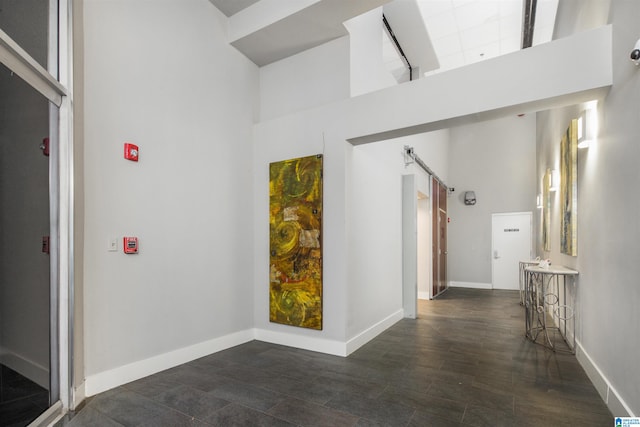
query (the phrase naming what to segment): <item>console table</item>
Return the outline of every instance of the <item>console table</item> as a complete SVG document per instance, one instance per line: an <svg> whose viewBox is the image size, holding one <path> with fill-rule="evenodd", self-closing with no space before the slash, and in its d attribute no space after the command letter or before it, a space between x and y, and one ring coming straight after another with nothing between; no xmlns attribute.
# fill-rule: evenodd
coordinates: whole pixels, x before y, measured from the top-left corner
<svg viewBox="0 0 640 427"><path fill-rule="evenodd" d="M519 261L519 279L520 301L520 305L525 305L525 285L526 279L525 268L531 266L539 265L540 261L539 259L537 260L525 260Z"/></svg>
<svg viewBox="0 0 640 427"><path fill-rule="evenodd" d="M525 336L532 341L545 346L555 351L563 351L552 338L557 331L569 348L568 352L575 353L575 292L577 271L561 266L551 266L547 268L536 266L529 266L524 268L525 280L524 301L525 309Z"/></svg>

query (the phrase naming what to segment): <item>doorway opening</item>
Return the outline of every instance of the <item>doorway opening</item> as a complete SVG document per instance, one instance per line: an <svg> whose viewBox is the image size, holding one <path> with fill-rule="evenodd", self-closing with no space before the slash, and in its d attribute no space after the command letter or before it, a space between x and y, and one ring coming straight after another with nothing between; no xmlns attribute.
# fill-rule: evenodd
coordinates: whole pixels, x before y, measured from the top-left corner
<svg viewBox="0 0 640 427"><path fill-rule="evenodd" d="M50 242L50 210L49 157L41 148L49 134L49 101L3 65L0 65L0 156L0 297L0 403L3 408L3 420L12 425L31 422L50 406L51 398L57 399L55 381L51 381L52 349L51 331Z"/></svg>
<svg viewBox="0 0 640 427"><path fill-rule="evenodd" d="M49 425L70 406L69 369L73 365L69 357L71 347L70 334L73 330L68 308L73 305L72 265L73 213L71 114L70 86L71 76L70 34L71 2L55 0L30 0L22 1L0 0L0 150L1 154L0 205L1 265L0 276L0 361L3 386L13 381L22 386L24 393L14 398L25 398L21 411L23 418L13 420L9 425ZM3 402L2 421L8 419L5 402ZM37 408L27 408L27 400Z"/></svg>

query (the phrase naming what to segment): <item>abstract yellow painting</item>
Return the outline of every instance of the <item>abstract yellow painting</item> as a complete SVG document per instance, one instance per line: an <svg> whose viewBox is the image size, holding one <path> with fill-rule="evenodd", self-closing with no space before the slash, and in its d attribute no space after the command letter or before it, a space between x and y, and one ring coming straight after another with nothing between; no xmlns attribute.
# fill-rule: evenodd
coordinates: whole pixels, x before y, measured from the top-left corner
<svg viewBox="0 0 640 427"><path fill-rule="evenodd" d="M561 252L568 255L577 256L577 126L577 120L573 119L561 141L560 178L561 225Z"/></svg>
<svg viewBox="0 0 640 427"><path fill-rule="evenodd" d="M322 221L323 161L322 154L270 163L270 321L293 326L322 330Z"/></svg>

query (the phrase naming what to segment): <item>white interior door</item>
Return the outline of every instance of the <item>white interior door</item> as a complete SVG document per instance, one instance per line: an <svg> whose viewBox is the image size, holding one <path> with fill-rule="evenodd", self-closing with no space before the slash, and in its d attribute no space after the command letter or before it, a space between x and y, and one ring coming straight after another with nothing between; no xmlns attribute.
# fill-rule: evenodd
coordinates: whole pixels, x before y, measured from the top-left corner
<svg viewBox="0 0 640 427"><path fill-rule="evenodd" d="M492 214L492 279L493 289L519 289L519 260L531 260L532 242L532 212Z"/></svg>

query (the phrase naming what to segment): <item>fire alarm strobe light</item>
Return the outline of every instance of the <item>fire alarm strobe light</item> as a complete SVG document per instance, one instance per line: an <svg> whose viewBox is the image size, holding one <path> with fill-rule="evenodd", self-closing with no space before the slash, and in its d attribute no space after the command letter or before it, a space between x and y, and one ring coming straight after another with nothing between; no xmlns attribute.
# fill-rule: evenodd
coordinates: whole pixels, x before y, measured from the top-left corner
<svg viewBox="0 0 640 427"><path fill-rule="evenodd" d="M130 143L125 143L124 146L124 158L128 160L135 161L137 162L139 157L139 150L138 146Z"/></svg>

